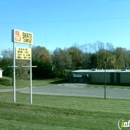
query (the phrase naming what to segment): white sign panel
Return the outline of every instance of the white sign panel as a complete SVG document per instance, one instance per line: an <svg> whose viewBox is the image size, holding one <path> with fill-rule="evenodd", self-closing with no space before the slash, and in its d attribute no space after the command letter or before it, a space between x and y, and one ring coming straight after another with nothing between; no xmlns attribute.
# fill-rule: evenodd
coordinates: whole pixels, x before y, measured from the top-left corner
<svg viewBox="0 0 130 130"><path fill-rule="evenodd" d="M33 33L23 31L14 29L13 32L13 42L23 43L28 44L33 44Z"/></svg>
<svg viewBox="0 0 130 130"><path fill-rule="evenodd" d="M30 60L31 58L31 48L28 48L16 47L16 59L25 60Z"/></svg>

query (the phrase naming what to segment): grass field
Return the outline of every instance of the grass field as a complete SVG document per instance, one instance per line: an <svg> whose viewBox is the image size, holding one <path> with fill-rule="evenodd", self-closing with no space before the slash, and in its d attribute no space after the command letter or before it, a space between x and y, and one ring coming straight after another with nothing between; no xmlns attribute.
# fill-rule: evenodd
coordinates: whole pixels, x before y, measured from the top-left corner
<svg viewBox="0 0 130 130"><path fill-rule="evenodd" d="M17 102L13 104L13 95L12 91L7 93L0 93L0 130L118 130L117 124L119 119L123 118L126 121L130 120L130 100L126 99L112 99L92 98L84 97L64 96L60 96L38 95L34 95L33 93L33 104L30 104L30 96L29 94L19 93L17 92L16 96ZM48 80L33 80L33 86L38 86L51 85L57 83L61 83L62 81L58 79L50 79ZM0 87L1 89L6 88L12 88L12 82L11 78L5 77L0 80ZM28 87L29 85L29 80L17 80L17 88ZM125 130L130 129L130 128L125 128L121 130ZM98 85L96 86L94 87L98 87ZM99 86L102 87L104 86Z"/></svg>
<svg viewBox="0 0 130 130"><path fill-rule="evenodd" d="M60 79L45 79L41 80L32 80L32 85L36 87L39 86L51 85L59 83L64 83L64 80ZM12 78L8 77L2 77L4 78L0 78L0 89L8 89L12 88ZM30 80L28 80L16 79L16 87L18 88L22 88L29 87L30 83ZM107 87L112 88L130 88L127 84L127 86L125 85L126 86L120 85L122 86L118 85L106 85ZM104 85L102 84L86 84L86 87L92 87L90 86L97 87L104 87Z"/></svg>
<svg viewBox="0 0 130 130"><path fill-rule="evenodd" d="M63 80L61 79L44 79L46 80L42 79L44 80L32 80L32 82L33 86L37 87L38 86L50 85L63 82ZM2 77L4 78L0 78L0 89L7 89L12 88L12 79L9 77ZM29 87L30 84L30 80L28 80L16 79L16 87L19 88Z"/></svg>
<svg viewBox="0 0 130 130"><path fill-rule="evenodd" d="M33 95L33 103L31 106L29 97L30 98L29 94L27 94L17 93L17 103L12 103L13 95L12 93L0 93L0 130L118 130L117 123L120 118L124 118L125 120L129 120L130 118L130 114L129 110L130 106L129 100L115 99L106 99L96 98L78 97L60 96L38 95ZM130 128L125 128L128 129Z"/></svg>

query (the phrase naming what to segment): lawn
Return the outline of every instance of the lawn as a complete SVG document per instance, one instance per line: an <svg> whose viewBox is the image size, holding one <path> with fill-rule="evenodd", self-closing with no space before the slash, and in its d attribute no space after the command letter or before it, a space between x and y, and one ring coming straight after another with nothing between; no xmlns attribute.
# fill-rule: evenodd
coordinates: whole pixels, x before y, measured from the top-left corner
<svg viewBox="0 0 130 130"><path fill-rule="evenodd" d="M51 85L61 83L67 82L66 81L62 79L57 79L57 78L55 79L46 79L36 80L32 80L32 83L33 87L43 86L47 85ZM12 78L8 77L2 77L4 78L0 78L0 89L8 89L12 88ZM28 80L16 79L16 88L22 88L29 87L30 85L30 80ZM106 83L106 87L113 88L130 88L127 84L127 86L125 85L126 86L120 85L107 85ZM96 87L104 87L104 85L102 84L86 84L86 87L93 87L91 86Z"/></svg>
<svg viewBox="0 0 130 130"><path fill-rule="evenodd" d="M0 93L0 130L118 130L117 124L119 119L123 118L126 121L130 120L130 111L129 113L130 107L130 100L126 99L108 99L83 97L65 96L59 96L39 95L33 94L33 104L30 104L30 94L18 93L17 91L16 98L17 103L13 103L13 95L12 91L7 93ZM33 80L33 86L39 86L50 85L60 83L62 82L62 80L56 79L49 79L47 80ZM1 89L6 88L12 88L12 82L11 78L5 77L3 77L0 81L0 87ZM16 80L17 82L17 88L28 87L29 85L29 80ZM122 128L122 130L126 129L130 129L128 128ZM97 86L94 87L98 87L98 84ZM102 87L104 86L99 86Z"/></svg>
<svg viewBox="0 0 130 130"><path fill-rule="evenodd" d="M60 96L38 95L33 95L33 104L31 105L30 103L29 94L27 94L17 93L17 103L12 103L13 94L11 93L0 93L0 130L118 130L117 124L119 119L124 118L127 122L130 118L130 114L129 110L130 106L129 100L119 99L104 99L98 98L78 97ZM128 129L130 128L125 128Z"/></svg>
<svg viewBox="0 0 130 130"><path fill-rule="evenodd" d="M32 85L36 87L38 86L53 85L54 84L63 82L63 80L61 79L45 79L41 80L32 80ZM12 78L8 77L2 77L4 78L0 78L0 89L8 89L12 88ZM16 88L22 88L29 87L30 83L30 80L28 80L16 79Z"/></svg>

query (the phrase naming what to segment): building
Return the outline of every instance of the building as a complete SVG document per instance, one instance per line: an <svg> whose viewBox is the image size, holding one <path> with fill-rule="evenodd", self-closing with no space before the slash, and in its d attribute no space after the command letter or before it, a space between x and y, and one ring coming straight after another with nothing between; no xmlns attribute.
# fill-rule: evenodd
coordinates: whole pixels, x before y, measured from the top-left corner
<svg viewBox="0 0 130 130"><path fill-rule="evenodd" d="M125 69L117 70L104 70L93 69L89 70L77 70L72 72L69 76L69 81L75 83L90 83L101 84L105 83L105 81L106 79L106 83L109 84L130 84L130 70Z"/></svg>
<svg viewBox="0 0 130 130"><path fill-rule="evenodd" d="M2 78L2 77L3 73L2 75L3 71L0 67L0 78Z"/></svg>

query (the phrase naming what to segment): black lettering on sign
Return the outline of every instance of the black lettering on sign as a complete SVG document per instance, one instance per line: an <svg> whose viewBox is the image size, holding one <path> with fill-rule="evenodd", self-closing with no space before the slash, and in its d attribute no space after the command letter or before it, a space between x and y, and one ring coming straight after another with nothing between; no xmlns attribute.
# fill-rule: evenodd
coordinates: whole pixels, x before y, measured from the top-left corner
<svg viewBox="0 0 130 130"><path fill-rule="evenodd" d="M18 51L18 53L23 53L23 51Z"/></svg>
<svg viewBox="0 0 130 130"><path fill-rule="evenodd" d="M32 34L23 32L22 35L23 38L32 38Z"/></svg>
<svg viewBox="0 0 130 130"><path fill-rule="evenodd" d="M26 33L23 32L22 34L23 40L26 36Z"/></svg>
<svg viewBox="0 0 130 130"><path fill-rule="evenodd" d="M32 41L32 34L26 33L23 32L22 34L23 42L31 43Z"/></svg>

